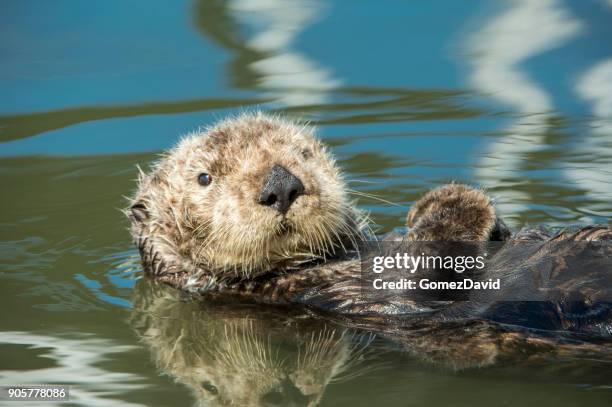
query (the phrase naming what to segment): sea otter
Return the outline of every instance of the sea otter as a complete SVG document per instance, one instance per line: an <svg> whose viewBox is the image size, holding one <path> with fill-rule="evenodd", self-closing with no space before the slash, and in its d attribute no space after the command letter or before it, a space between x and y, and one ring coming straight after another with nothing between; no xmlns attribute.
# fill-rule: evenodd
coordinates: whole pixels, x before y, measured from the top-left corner
<svg viewBox="0 0 612 407"><path fill-rule="evenodd" d="M545 281L545 291L554 283L555 299L535 308L520 301L510 305L480 296L472 297L473 301L420 301L394 296L370 298L362 295L359 253L360 242L375 238L368 230L367 216L351 201L341 174L327 150L314 136L312 127L254 112L224 121L206 130L189 135L153 165L148 173L141 172L136 193L127 212L132 224L131 231L146 271L156 279L197 295L233 297L274 304L301 304L320 310L353 315L400 315L442 321L483 319L533 328L572 331L605 336L612 336L611 245L598 246L599 260L587 276L578 275L567 264L568 247L561 245L547 246L548 242L604 241L612 239L612 227L596 226L553 233L541 228L525 230L513 236L496 212L492 200L481 190L458 184L451 184L430 191L415 204L407 215L408 234L402 238L407 241L507 241L487 272L512 280L507 292L527 289L534 281ZM528 251L518 243L525 241L534 242ZM532 312L542 318L525 318Z"/></svg>

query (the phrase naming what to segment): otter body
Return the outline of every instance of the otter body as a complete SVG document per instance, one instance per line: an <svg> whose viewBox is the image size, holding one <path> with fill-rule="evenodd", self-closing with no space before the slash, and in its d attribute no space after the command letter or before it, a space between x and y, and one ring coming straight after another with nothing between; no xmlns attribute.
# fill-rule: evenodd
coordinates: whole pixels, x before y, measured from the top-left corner
<svg viewBox="0 0 612 407"><path fill-rule="evenodd" d="M551 233L543 229L525 230L513 237L503 221L497 217L492 202L482 191L462 185L452 184L431 191L416 203L407 215L408 234L402 237L406 241L506 241L488 269L497 276L507 277L523 271L527 263L531 274L513 278L509 290L523 290L535 281L553 281L559 291L553 301L532 304L528 301L508 303L470 295L470 301L418 301L394 296L370 298L361 294L361 266L358 253L360 242L376 238L368 233L366 216L350 200L345 183L332 158L309 128L257 113L223 122L203 132L188 136L154 165L150 174L141 173L138 189L128 211L132 224L131 230L147 273L158 280L196 295L232 297L273 304L299 304L327 312L368 318L379 316L399 315L412 321L434 320L438 321L485 320L537 329L563 330L606 337L612 336L611 284L605 285L612 274L609 263L612 253L611 245L603 245L597 253L605 266L589 272L589 276L578 275L563 264L551 268L550 263L558 253L546 249L548 242L600 242L612 239L612 229L608 226L587 227L579 230ZM531 241L533 252L526 253L516 244ZM541 316L539 322L527 317L531 313Z"/></svg>

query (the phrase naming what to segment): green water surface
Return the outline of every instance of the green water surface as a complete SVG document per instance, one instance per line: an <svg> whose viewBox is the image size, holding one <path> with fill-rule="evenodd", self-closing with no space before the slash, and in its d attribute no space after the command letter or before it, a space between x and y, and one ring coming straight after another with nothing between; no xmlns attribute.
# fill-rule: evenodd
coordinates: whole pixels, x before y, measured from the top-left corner
<svg viewBox="0 0 612 407"><path fill-rule="evenodd" d="M286 0L109 1L5 1L0 4L0 365L0 384L71 384L73 406L156 406L225 405L422 406L591 406L612 404L612 368L593 369L581 361L569 370L550 362L528 369L515 365L462 369L436 364L379 342L362 332L350 332L303 314L192 303L144 280L121 210L135 187L136 164L145 166L182 135L231 114L258 109L309 120L336 156L352 188L385 200L356 196L360 207L369 210L380 234L402 226L407 208L426 190L452 180L487 187L505 221L515 229L529 223L559 226L609 222L612 210L612 4L608 1L433 1L429 2Z"/></svg>

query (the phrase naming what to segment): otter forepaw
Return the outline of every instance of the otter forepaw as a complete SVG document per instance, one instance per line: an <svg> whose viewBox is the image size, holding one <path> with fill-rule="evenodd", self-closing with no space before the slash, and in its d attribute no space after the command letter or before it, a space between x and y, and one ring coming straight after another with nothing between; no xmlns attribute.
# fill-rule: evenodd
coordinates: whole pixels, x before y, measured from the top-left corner
<svg viewBox="0 0 612 407"><path fill-rule="evenodd" d="M504 222L497 216L491 199L481 190L461 184L449 184L430 191L415 203L408 213L406 223L411 229L408 235L409 240L437 241L472 241L507 240L511 234Z"/></svg>

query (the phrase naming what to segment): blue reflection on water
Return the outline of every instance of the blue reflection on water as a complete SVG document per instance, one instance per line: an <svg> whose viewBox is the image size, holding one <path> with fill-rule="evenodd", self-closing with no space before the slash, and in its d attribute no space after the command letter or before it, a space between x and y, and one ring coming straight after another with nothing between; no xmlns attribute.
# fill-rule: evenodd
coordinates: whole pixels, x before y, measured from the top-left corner
<svg viewBox="0 0 612 407"><path fill-rule="evenodd" d="M108 294L103 291L103 286L98 281L88 278L82 274L74 274L74 278L81 283L93 294L102 301L125 308L131 308L131 302L123 298L118 297ZM116 279L111 279L111 283L115 284L118 288L122 288L122 284L124 287L123 281L116 281L119 279L115 278ZM133 287L133 283L131 286Z"/></svg>

